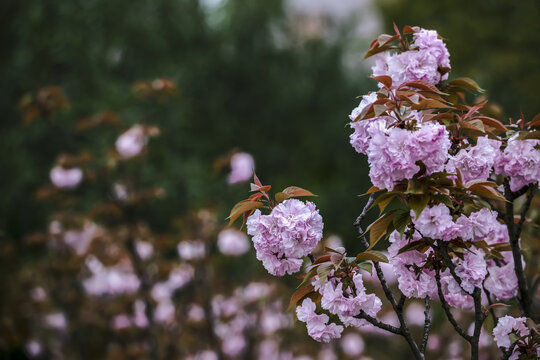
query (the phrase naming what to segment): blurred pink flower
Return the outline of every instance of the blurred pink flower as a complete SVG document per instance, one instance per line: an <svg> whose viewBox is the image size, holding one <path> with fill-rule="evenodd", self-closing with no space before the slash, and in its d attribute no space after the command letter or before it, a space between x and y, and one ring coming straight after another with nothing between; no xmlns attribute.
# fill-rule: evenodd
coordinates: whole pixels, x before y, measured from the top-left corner
<svg viewBox="0 0 540 360"><path fill-rule="evenodd" d="M132 320L134 324L138 327L142 328L148 326L148 319L145 312L146 307L143 301L141 300L137 300L134 304L134 316Z"/></svg>
<svg viewBox="0 0 540 360"><path fill-rule="evenodd" d="M405 311L405 316L408 323L412 325L422 326L424 323L425 319L425 315L424 313L425 309L424 305L421 304L417 302L411 302L407 307Z"/></svg>
<svg viewBox="0 0 540 360"><path fill-rule="evenodd" d="M359 334L355 333L349 333L345 335L341 340L341 344L344 354L350 357L356 357L362 354L365 348L365 344L362 338Z"/></svg>
<svg viewBox="0 0 540 360"><path fill-rule="evenodd" d="M237 356L245 349L247 344L244 336L240 334L235 335L228 338L222 342L222 350L224 354L233 357Z"/></svg>
<svg viewBox="0 0 540 360"><path fill-rule="evenodd" d="M139 125L135 125L125 132L119 136L115 144L116 149L122 158L126 159L131 158L138 155L142 151L145 146L147 142L147 136L144 131L143 127Z"/></svg>
<svg viewBox="0 0 540 360"><path fill-rule="evenodd" d="M154 250L153 246L150 242L142 241L137 241L135 245L137 253L141 259L146 260L152 257Z"/></svg>
<svg viewBox="0 0 540 360"><path fill-rule="evenodd" d="M243 254L247 252L250 248L250 244L247 236L242 232L237 230L231 229L226 229L219 232L218 238L217 245L221 253L232 256L238 256Z"/></svg>
<svg viewBox="0 0 540 360"><path fill-rule="evenodd" d="M91 221L85 221L83 229L79 230L69 230L64 233L64 242L72 248L79 255L86 253L93 239L97 237L102 236L104 233L103 229L93 222Z"/></svg>
<svg viewBox="0 0 540 360"><path fill-rule="evenodd" d="M203 307L197 304L194 303L189 305L187 313L187 321L195 323L200 322L204 320L206 316Z"/></svg>
<svg viewBox="0 0 540 360"><path fill-rule="evenodd" d="M28 355L32 357L36 357L40 355L41 354L43 349L42 345L39 341L35 340L29 340L25 345L25 349Z"/></svg>
<svg viewBox="0 0 540 360"><path fill-rule="evenodd" d="M119 314L114 317L112 321L112 327L117 330L123 329L127 328L131 326L131 322L129 316L125 314Z"/></svg>
<svg viewBox="0 0 540 360"><path fill-rule="evenodd" d="M228 176L227 180L229 184L233 184L241 182L247 181L253 176L253 172L255 167L255 163L253 158L250 154L246 153L235 153L231 158L230 162L231 168L231 172Z"/></svg>
<svg viewBox="0 0 540 360"><path fill-rule="evenodd" d="M174 321L175 310L176 311L175 307L170 298L167 299L163 299L158 302L156 307L154 310L154 318L156 322L161 323L166 323Z"/></svg>
<svg viewBox="0 0 540 360"><path fill-rule="evenodd" d="M98 259L93 256L88 256L85 263L93 275L89 278L83 280L83 286L86 292L91 295L103 295L108 294L115 295L125 293L132 293L138 291L140 284L140 279L134 274L130 263L126 260L120 262L116 265L111 267L105 267Z"/></svg>
<svg viewBox="0 0 540 360"><path fill-rule="evenodd" d="M67 169L59 165L57 165L51 169L50 174L50 178L54 186L61 189L73 189L79 185L83 178L83 172L80 168L76 168Z"/></svg>
<svg viewBox="0 0 540 360"><path fill-rule="evenodd" d="M196 260L204 258L206 254L205 244L200 240L194 240L192 241L182 241L178 244L177 248L179 256L183 259L188 261L191 260Z"/></svg>
<svg viewBox="0 0 540 360"><path fill-rule="evenodd" d="M63 330L67 329L67 320L64 313L58 312L54 313L51 313L45 316L45 323L48 327L53 328L59 330Z"/></svg>

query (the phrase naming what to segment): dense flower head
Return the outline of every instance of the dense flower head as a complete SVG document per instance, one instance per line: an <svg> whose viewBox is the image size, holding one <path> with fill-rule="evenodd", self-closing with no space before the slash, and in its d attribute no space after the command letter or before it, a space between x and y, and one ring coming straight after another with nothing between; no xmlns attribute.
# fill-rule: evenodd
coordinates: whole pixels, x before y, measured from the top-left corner
<svg viewBox="0 0 540 360"><path fill-rule="evenodd" d="M481 250L475 248L474 252L468 252L463 255L463 260L456 257L454 261L456 265L455 271L456 273L462 281L461 286L464 290L470 294L472 294L475 287L481 287L482 284L487 274L487 269L486 262L484 259L485 253Z"/></svg>
<svg viewBox="0 0 540 360"><path fill-rule="evenodd" d="M126 159L134 157L139 155L144 148L148 140L148 138L145 133L144 128L140 125L135 125L119 136L115 144L116 149L122 158Z"/></svg>
<svg viewBox="0 0 540 360"><path fill-rule="evenodd" d="M450 240L456 236L456 225L453 221L449 208L443 204L438 204L431 207L426 207L416 219L415 213L411 210L411 217L416 228L423 236L435 239Z"/></svg>
<svg viewBox="0 0 540 360"><path fill-rule="evenodd" d="M499 154L500 143L495 140L491 140L487 136L479 138L475 146L471 146L465 149L460 150L456 155L450 158L446 166L446 171L451 174L456 174L456 169L459 169L463 177L464 182L468 182L474 180L487 180L491 172L493 166Z"/></svg>
<svg viewBox="0 0 540 360"><path fill-rule="evenodd" d="M316 306L310 298L305 298L301 305L296 308L297 318L301 321L306 323L308 334L317 341L327 343L332 339L339 338L343 330L343 326L338 325L334 323L328 323L329 319L328 315L324 314L316 314Z"/></svg>
<svg viewBox="0 0 540 360"><path fill-rule="evenodd" d="M425 165L427 175L443 170L448 157L448 151L451 145L448 132L444 126L434 122L418 123L418 129L413 131L396 127L387 127L379 122L369 127L367 131L371 138L367 150L368 161L370 165L370 171L369 175L373 184L378 187L392 190L397 181L411 178L420 171L419 161Z"/></svg>
<svg viewBox="0 0 540 360"><path fill-rule="evenodd" d="M50 179L54 186L61 189L74 189L79 185L83 178L83 171L78 167L68 169L59 165L52 168L50 172Z"/></svg>
<svg viewBox="0 0 540 360"><path fill-rule="evenodd" d="M399 85L406 82L421 80L426 81L434 85L448 78L448 74L440 75L439 67L450 68L449 53L443 41L439 39L436 31L423 29L419 32L414 34L414 43L410 50L395 54L384 52L375 56L375 66L372 68L373 76L378 76L385 75L391 77L394 85Z"/></svg>
<svg viewBox="0 0 540 360"><path fill-rule="evenodd" d="M497 325L493 330L493 335L497 346L507 349L511 346L511 341L509 335L510 333L514 333L520 337L523 336L529 335L530 331L525 325L526 317L515 318L511 316L507 315L506 316L499 318Z"/></svg>
<svg viewBox="0 0 540 360"><path fill-rule="evenodd" d="M510 187L512 191L516 191L529 184L538 184L540 177L540 140L527 139L525 140L518 140L514 138L508 140L506 148L501 152L495 163L495 173L510 177Z"/></svg>
<svg viewBox="0 0 540 360"><path fill-rule="evenodd" d="M292 274L298 271L302 263L301 258L309 254L316 246L322 237L323 223L322 219L314 204L308 201L305 203L296 199L288 199L276 206L269 215L262 215L258 208L248 219L247 224L248 234L253 236L252 238L258 259L262 261L264 266L271 275L282 276L286 273Z"/></svg>
<svg viewBox="0 0 540 360"><path fill-rule="evenodd" d="M484 283L484 287L499 300L509 300L517 295L518 287L518 281L514 269L514 264L513 261L505 265L501 266L494 264L487 269L488 275Z"/></svg>

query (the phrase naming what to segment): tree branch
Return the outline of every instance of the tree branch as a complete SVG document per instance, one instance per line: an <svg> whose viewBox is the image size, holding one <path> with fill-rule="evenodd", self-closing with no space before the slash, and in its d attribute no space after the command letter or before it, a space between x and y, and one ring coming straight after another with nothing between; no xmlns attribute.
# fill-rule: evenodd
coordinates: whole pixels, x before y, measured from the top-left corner
<svg viewBox="0 0 540 360"><path fill-rule="evenodd" d="M388 286L380 265L378 261L373 261L373 264L376 270L377 275L386 297L391 304L400 323L399 334L403 336L407 342L416 359L423 360L424 356L413 339L403 315L403 306L405 301L405 297L402 293L399 303L396 303L396 300ZM362 243L366 248L369 247L369 243L363 234L363 231L361 227L361 223L374 200L374 194L371 194L364 208L353 224L357 229L358 233L362 236L360 238Z"/></svg>
<svg viewBox="0 0 540 360"><path fill-rule="evenodd" d="M440 270L436 269L435 277L437 285L438 293L440 301L447 318L454 328L458 334L470 343L471 339L471 336L465 333L463 329L459 325L451 312L449 305L445 299L444 295L442 291L440 275Z"/></svg>
<svg viewBox="0 0 540 360"><path fill-rule="evenodd" d="M421 353L424 354L426 349L429 336L429 332L431 325L430 301L430 300L429 296L426 296L424 300L425 300L425 309L424 313L425 317L424 325L423 334L420 350Z"/></svg>
<svg viewBox="0 0 540 360"><path fill-rule="evenodd" d="M357 318L363 319L367 321L373 325L379 328L390 332L399 335L403 335L401 329L388 324L382 322L372 317L367 314L362 310L361 310L359 315L354 316Z"/></svg>
<svg viewBox="0 0 540 360"><path fill-rule="evenodd" d="M534 187L532 186L525 187L515 193L511 191L508 178L505 178L504 183L506 203L505 202L506 212L506 221L514 263L514 268L518 282L519 295L518 299L522 310L522 315L535 319L537 319L532 312L532 301L528 290L526 278L524 273L519 241L520 236L527 212L534 196ZM524 194L528 189L529 191L525 202L523 205L520 218L517 224L514 223L514 200L518 197Z"/></svg>

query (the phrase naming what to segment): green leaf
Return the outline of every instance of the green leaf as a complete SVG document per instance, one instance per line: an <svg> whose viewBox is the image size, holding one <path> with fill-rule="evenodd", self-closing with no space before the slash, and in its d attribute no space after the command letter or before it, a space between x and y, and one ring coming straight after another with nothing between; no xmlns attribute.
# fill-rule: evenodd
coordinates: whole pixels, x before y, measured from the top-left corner
<svg viewBox="0 0 540 360"><path fill-rule="evenodd" d="M317 267L317 274L321 282L321 286L323 284L327 277L330 272L335 269L334 264L330 263L323 263Z"/></svg>
<svg viewBox="0 0 540 360"><path fill-rule="evenodd" d="M455 79L449 83L450 85L464 88L479 92L484 92L484 90L473 80L469 78L464 77L462 78Z"/></svg>
<svg viewBox="0 0 540 360"><path fill-rule="evenodd" d="M404 253L409 251L422 249L423 248L427 246L425 242L422 240L418 240L416 241L410 242L410 243L401 248L398 252L398 254Z"/></svg>
<svg viewBox="0 0 540 360"><path fill-rule="evenodd" d="M530 132L521 132L517 139L533 139L540 140L540 131L534 131Z"/></svg>
<svg viewBox="0 0 540 360"><path fill-rule="evenodd" d="M433 198L437 203L441 203L452 209L454 208L453 203L450 197L446 195L442 194L435 194L434 196L433 194Z"/></svg>
<svg viewBox="0 0 540 360"><path fill-rule="evenodd" d="M418 218L429 202L430 200L430 196L426 194L422 195L413 195L409 197L408 203L409 207L413 210L417 218Z"/></svg>
<svg viewBox="0 0 540 360"><path fill-rule="evenodd" d="M359 264L358 265L359 268L364 270L368 272L372 275L373 275L373 264L370 262L363 262Z"/></svg>
<svg viewBox="0 0 540 360"><path fill-rule="evenodd" d="M380 262L388 263L388 259L386 255L383 253L379 251L373 250L367 250L363 252L358 254L357 253L356 259L357 261L364 260L368 260Z"/></svg>
<svg viewBox="0 0 540 360"><path fill-rule="evenodd" d="M308 282L317 272L317 267L314 267L306 273L302 281L297 287L297 289L299 288Z"/></svg>
<svg viewBox="0 0 540 360"><path fill-rule="evenodd" d="M370 244L367 250L373 248L382 237L387 233L389 225L392 225L392 221L395 215L395 212L390 212L382 216L369 226L366 230L370 232Z"/></svg>
<svg viewBox="0 0 540 360"><path fill-rule="evenodd" d="M400 234L402 237L406 227L407 227L410 221L410 212L404 212L400 214L399 214L393 219L393 223L394 227Z"/></svg>
<svg viewBox="0 0 540 360"><path fill-rule="evenodd" d="M424 193L424 189L423 184L417 179L413 178L408 180L407 190L406 190L405 194L422 194Z"/></svg>
<svg viewBox="0 0 540 360"><path fill-rule="evenodd" d="M393 192L389 192L387 193L381 194L373 203L370 208L370 209L376 206L378 206L381 214L387 206L393 199L396 195L397 194Z"/></svg>

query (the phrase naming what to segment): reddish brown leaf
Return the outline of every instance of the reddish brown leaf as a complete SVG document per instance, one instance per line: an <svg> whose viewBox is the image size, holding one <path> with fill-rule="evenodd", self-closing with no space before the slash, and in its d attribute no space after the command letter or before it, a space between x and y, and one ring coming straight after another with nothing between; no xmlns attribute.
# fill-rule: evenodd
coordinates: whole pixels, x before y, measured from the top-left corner
<svg viewBox="0 0 540 360"><path fill-rule="evenodd" d="M374 76L370 77L381 83L385 86L389 88L393 87L392 86L392 79L390 76L382 75L380 76Z"/></svg>
<svg viewBox="0 0 540 360"><path fill-rule="evenodd" d="M290 303L287 309L287 311L291 310L297 303L297 302L310 293L314 290L314 286L310 284L311 285L306 285L299 288L295 291L291 297Z"/></svg>
<svg viewBox="0 0 540 360"><path fill-rule="evenodd" d="M229 226L234 223L235 220L242 214L263 206L264 205L262 202L256 201L245 201L239 205L234 207L231 211L231 213L227 219L230 219L229 223L228 227Z"/></svg>

